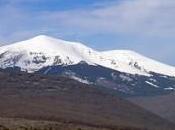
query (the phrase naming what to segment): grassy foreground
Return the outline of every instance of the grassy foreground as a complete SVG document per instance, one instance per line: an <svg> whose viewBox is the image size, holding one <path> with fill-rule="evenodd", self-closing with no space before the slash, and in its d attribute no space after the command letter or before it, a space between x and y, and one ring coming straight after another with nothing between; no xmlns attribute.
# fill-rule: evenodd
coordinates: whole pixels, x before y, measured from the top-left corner
<svg viewBox="0 0 175 130"><path fill-rule="evenodd" d="M114 126L116 127L99 126L94 126L86 124L82 124L66 122L59 122L41 121L37 121L22 119L3 118L2 118L0 118L0 130L147 130L145 129L134 128L128 127L121 127L123 126L118 127Z"/></svg>

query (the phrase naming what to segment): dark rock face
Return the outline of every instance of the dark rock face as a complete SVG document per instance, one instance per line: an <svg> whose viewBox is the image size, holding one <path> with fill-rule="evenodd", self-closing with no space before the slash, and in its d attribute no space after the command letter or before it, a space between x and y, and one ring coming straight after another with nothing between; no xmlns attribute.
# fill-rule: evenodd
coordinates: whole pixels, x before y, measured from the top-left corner
<svg viewBox="0 0 175 130"><path fill-rule="evenodd" d="M121 95L134 96L149 96L165 94L171 93L175 88L175 78L159 74L154 73L150 73L153 75L149 77L145 76L137 75L135 75L124 73L107 68L100 66L95 66L89 65L85 62L81 62L81 63L74 65L64 66L60 65L56 66L51 66L43 68L36 72L37 73L49 75L60 75L68 77L77 77L83 80L85 80L92 84L96 85L100 87L110 89L108 90L116 91L120 92ZM171 89L167 88L171 87Z"/></svg>

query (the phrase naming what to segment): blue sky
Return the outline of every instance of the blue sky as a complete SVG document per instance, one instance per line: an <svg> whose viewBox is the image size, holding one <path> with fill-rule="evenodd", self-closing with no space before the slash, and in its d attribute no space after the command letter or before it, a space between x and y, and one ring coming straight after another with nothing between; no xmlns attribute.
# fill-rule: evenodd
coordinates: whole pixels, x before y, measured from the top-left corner
<svg viewBox="0 0 175 130"><path fill-rule="evenodd" d="M147 56L172 65L175 65L175 61L174 57L175 53L175 1L173 0L0 0L0 45L8 44L30 38L42 34L48 35L67 40L82 42L89 46L98 50L121 49L128 49L136 51Z"/></svg>

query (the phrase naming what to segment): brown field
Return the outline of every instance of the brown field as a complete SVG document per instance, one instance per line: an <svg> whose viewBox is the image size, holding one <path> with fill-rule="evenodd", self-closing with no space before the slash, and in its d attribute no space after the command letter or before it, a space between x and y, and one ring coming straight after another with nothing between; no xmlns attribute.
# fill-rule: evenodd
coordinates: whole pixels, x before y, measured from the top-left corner
<svg viewBox="0 0 175 130"><path fill-rule="evenodd" d="M28 74L22 73L14 74L0 73L0 114L1 118L0 122L1 126L0 130L11 129L9 130L18 129L26 129L61 130L148 130L174 130L175 126L171 123L149 112L127 101L117 97L109 94L92 86L85 85L73 80L61 77L48 77L40 75Z"/></svg>

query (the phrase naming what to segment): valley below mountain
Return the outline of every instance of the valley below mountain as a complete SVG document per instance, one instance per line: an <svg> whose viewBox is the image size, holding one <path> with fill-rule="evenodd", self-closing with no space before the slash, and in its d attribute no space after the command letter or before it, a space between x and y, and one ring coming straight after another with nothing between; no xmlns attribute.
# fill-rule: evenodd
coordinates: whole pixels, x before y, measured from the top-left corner
<svg viewBox="0 0 175 130"><path fill-rule="evenodd" d="M171 130L175 129L174 124L162 118L127 101L109 93L105 91L99 89L95 86L90 86L71 79L57 76L47 76L35 74L28 74L23 72L19 73L8 73L3 70L0 73L0 115L2 119L0 121L1 127L16 127L15 124L19 124L18 127L20 126L22 129L26 127L38 127L34 124L45 124L47 129L51 124L57 123L55 125L51 125L53 129L64 130L80 130L94 130L98 129L111 130L143 130L147 129L150 130Z"/></svg>

